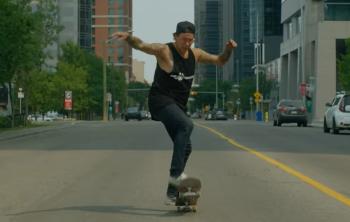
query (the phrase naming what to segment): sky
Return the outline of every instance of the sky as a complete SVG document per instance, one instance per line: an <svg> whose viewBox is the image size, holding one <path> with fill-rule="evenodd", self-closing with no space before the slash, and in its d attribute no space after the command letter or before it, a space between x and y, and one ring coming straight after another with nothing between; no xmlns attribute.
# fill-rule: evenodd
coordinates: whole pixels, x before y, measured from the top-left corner
<svg viewBox="0 0 350 222"><path fill-rule="evenodd" d="M145 42L150 43L165 43L173 41L173 36L171 35L175 32L177 23L186 20L194 23L194 0L133 0L133 34ZM155 57L144 53L137 50L133 50L133 55L134 59L140 60L145 62L145 78L150 84L153 80L154 72L156 65L156 61Z"/></svg>

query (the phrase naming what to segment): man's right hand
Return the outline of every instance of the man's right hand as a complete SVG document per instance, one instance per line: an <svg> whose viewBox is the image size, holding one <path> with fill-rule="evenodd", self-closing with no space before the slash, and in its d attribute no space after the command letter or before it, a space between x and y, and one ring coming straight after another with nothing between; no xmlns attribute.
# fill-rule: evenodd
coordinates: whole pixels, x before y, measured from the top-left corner
<svg viewBox="0 0 350 222"><path fill-rule="evenodd" d="M126 40L130 35L130 33L126 32L116 32L112 34L112 38L115 38L119 40Z"/></svg>

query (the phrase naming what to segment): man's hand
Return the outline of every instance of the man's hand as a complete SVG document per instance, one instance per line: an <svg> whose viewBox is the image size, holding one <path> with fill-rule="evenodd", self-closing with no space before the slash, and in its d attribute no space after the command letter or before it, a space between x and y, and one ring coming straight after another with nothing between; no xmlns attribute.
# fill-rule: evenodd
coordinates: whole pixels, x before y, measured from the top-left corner
<svg viewBox="0 0 350 222"><path fill-rule="evenodd" d="M233 40L231 39L226 43L226 47L232 49L236 48L237 47L237 43Z"/></svg>
<svg viewBox="0 0 350 222"><path fill-rule="evenodd" d="M115 38L119 40L127 40L127 39L130 35L130 33L126 32L116 32L112 34L112 38Z"/></svg>

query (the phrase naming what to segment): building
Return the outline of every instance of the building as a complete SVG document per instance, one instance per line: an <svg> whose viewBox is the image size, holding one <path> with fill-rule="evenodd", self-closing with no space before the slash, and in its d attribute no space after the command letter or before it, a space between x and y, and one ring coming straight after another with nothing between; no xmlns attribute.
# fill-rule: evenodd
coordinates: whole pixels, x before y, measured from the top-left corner
<svg viewBox="0 0 350 222"><path fill-rule="evenodd" d="M303 99L309 104L310 120L318 121L322 121L325 108L325 103L335 96L337 89L337 68L336 64L337 56L342 47L342 41L350 37L350 2L343 0L282 0L282 6L283 42L281 45L281 67L280 98ZM302 87L306 87L307 98L303 92Z"/></svg>
<svg viewBox="0 0 350 222"><path fill-rule="evenodd" d="M81 48L87 50L87 51L91 51L92 47L92 0L80 0L79 11L79 44Z"/></svg>
<svg viewBox="0 0 350 222"><path fill-rule="evenodd" d="M223 49L223 0L195 0L195 16L196 34L196 38L195 47L201 48L206 51L213 54L220 54ZM211 79L215 80L217 74L219 79L223 79L222 69L220 68L217 69L215 65L198 64L196 71L196 78L200 82L207 79Z"/></svg>
<svg viewBox="0 0 350 222"><path fill-rule="evenodd" d="M250 17L250 1L234 0L234 40L238 43L238 47L235 49L234 56L234 65L235 69L234 76L234 82L238 84L243 79L247 77L253 76L254 72L251 67L255 64L254 57L254 45L250 38L250 22L251 18Z"/></svg>
<svg viewBox="0 0 350 222"><path fill-rule="evenodd" d="M124 73L128 82L133 72L132 69L132 48L124 42L116 40L110 40L110 36L115 32L120 31L132 31L132 0L94 0L92 8L92 47L96 54L104 59L108 65L112 65L116 67Z"/></svg>
<svg viewBox="0 0 350 222"><path fill-rule="evenodd" d="M131 77L130 82L134 81L135 82L140 82L144 83L145 82L144 73L145 73L144 70L145 63L146 62L142 61L136 59L133 59L133 65L132 63L133 69L133 75Z"/></svg>
<svg viewBox="0 0 350 222"><path fill-rule="evenodd" d="M56 21L58 25L62 26L63 28L58 35L58 39L50 45L44 50L49 56L45 61L44 68L50 71L55 71L58 62L58 58L61 53L61 45L62 45L69 41L74 43L82 48L87 50L91 50L91 26L92 0L81 0L77 1L63 0L54 0L53 2L57 9ZM35 11L37 7L37 1L32 1L31 4L33 11Z"/></svg>

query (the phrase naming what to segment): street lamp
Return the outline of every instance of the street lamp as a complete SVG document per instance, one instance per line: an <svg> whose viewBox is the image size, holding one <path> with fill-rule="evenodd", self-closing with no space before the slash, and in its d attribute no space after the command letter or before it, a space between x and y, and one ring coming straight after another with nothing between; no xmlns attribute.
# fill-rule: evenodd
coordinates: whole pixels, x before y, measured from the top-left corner
<svg viewBox="0 0 350 222"><path fill-rule="evenodd" d="M108 109L107 92L107 59L108 57L106 51L107 44L111 41L117 38L116 36L113 37L104 41L103 42L104 57L103 68L103 121L107 122L108 120Z"/></svg>
<svg viewBox="0 0 350 222"><path fill-rule="evenodd" d="M218 106L218 67L216 64L216 92L215 90L216 94L215 92L216 96L215 107L217 110Z"/></svg>

